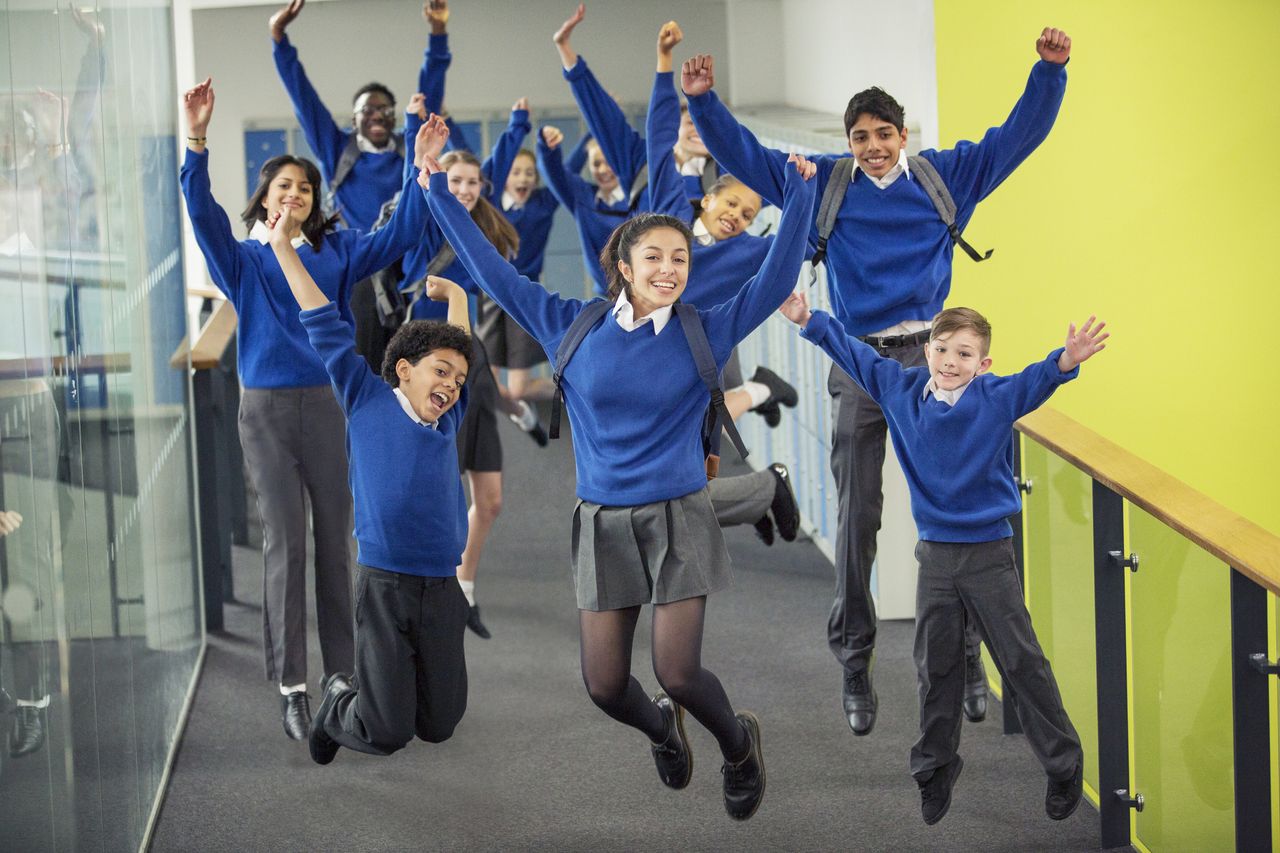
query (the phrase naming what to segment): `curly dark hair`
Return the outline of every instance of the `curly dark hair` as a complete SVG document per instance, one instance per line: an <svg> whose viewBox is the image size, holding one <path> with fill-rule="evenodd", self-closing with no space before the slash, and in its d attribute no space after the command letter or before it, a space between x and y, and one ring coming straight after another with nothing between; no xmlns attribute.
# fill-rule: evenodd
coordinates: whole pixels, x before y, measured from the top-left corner
<svg viewBox="0 0 1280 853"><path fill-rule="evenodd" d="M629 295L628 284L617 266L620 259L630 263L631 252L635 244L647 233L658 228L669 228L677 231L683 236L687 248L692 247L693 239L691 228L684 222L672 216L655 213L642 213L624 222L614 230L599 257L606 276L609 298L615 299L625 290Z"/></svg>
<svg viewBox="0 0 1280 853"><path fill-rule="evenodd" d="M869 114L878 119L892 123L900 133L905 125L905 112L903 107L890 95L879 87L872 87L856 94L850 99L844 117L846 138L860 115Z"/></svg>
<svg viewBox="0 0 1280 853"><path fill-rule="evenodd" d="M361 96L367 93L379 93L383 95L390 101L393 108L396 103L395 96L388 87L378 82L374 81L364 85L357 90L353 96L352 101L353 106Z"/></svg>
<svg viewBox="0 0 1280 853"><path fill-rule="evenodd" d="M430 352L440 349L452 349L462 354L470 363L472 359L472 340L470 335L458 326L437 321L411 320L402 325L387 344L381 369L381 376L393 389L399 386L400 381L395 369L400 359L405 359L414 366Z"/></svg>

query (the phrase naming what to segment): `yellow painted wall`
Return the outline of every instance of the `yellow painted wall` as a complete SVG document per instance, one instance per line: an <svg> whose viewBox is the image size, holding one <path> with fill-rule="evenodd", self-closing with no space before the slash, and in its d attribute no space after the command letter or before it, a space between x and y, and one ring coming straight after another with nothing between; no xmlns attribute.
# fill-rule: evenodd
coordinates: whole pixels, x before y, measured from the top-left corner
<svg viewBox="0 0 1280 853"><path fill-rule="evenodd" d="M951 305L973 305L993 322L995 372L1012 372L1062 342L1068 322L1095 312L1112 326L1114 341L1049 403L1274 533L1280 533L1280 501L1274 497L1280 472L1280 271L1280 53L1273 42L1280 31L1280 3L1270 0L1225 0L1215 3L1096 0L937 0L935 7L941 145L976 138L1008 115L1036 58L1033 42L1044 26L1060 26L1074 39L1065 102L1049 139L979 207L965 234L976 248L996 247L994 258L977 266L957 251Z"/></svg>

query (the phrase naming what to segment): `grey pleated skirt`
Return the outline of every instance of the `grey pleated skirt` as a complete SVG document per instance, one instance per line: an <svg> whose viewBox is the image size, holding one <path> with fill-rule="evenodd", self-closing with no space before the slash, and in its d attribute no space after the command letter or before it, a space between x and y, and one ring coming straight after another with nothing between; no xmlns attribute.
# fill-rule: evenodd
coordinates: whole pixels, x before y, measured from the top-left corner
<svg viewBox="0 0 1280 853"><path fill-rule="evenodd" d="M676 499L637 506L609 507L579 499L573 513L572 560L578 608L599 611L627 608L647 603L662 604L705 595L727 587L732 581L730 559L706 489Z"/></svg>

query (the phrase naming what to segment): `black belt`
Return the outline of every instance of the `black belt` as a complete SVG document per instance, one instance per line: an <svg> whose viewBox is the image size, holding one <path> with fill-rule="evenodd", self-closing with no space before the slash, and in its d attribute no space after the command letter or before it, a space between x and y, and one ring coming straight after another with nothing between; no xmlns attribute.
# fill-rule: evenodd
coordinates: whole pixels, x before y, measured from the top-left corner
<svg viewBox="0 0 1280 853"><path fill-rule="evenodd" d="M928 328L917 333L882 336L859 336L859 340L877 349L881 350L921 344L929 342L931 332Z"/></svg>

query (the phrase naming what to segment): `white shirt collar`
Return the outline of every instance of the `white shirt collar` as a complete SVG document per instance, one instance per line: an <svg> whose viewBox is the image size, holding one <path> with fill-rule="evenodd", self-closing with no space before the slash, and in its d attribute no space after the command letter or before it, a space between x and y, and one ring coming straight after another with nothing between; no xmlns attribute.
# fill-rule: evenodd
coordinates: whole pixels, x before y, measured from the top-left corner
<svg viewBox="0 0 1280 853"><path fill-rule="evenodd" d="M896 165L882 178L877 178L868 174L867 176L878 188L883 190L896 181L899 176L904 176L911 180L906 151L901 149ZM851 176L851 181L862 168L855 163L855 167Z"/></svg>
<svg viewBox="0 0 1280 853"><path fill-rule="evenodd" d="M502 208L504 211L521 209L524 205L522 203L518 203L513 195L504 190L501 197Z"/></svg>
<svg viewBox="0 0 1280 853"><path fill-rule="evenodd" d="M378 147L360 133L356 132L356 141L358 149L363 153L380 154L388 153L395 150L394 130L388 137L388 141L383 147Z"/></svg>
<svg viewBox="0 0 1280 853"><path fill-rule="evenodd" d="M639 328L647 322L652 321L655 335L659 334L670 320L673 310L672 306L664 306L637 320L634 315L634 310L624 291L620 294L611 312L619 325L624 331L631 332Z"/></svg>
<svg viewBox="0 0 1280 853"><path fill-rule="evenodd" d="M603 202L611 205L619 203L626 200L627 196L619 183L612 191L606 194L602 191L598 190L597 194L597 198Z"/></svg>
<svg viewBox="0 0 1280 853"><path fill-rule="evenodd" d="M427 422L420 418L412 406L406 395L397 386L393 391L401 407L404 411L414 422L432 429L438 429L438 423Z"/></svg>
<svg viewBox="0 0 1280 853"><path fill-rule="evenodd" d="M249 236L264 245L269 243L270 237L270 230L263 220L258 220L252 227ZM296 249L304 245L311 245L305 236L300 234L291 241L293 247Z"/></svg>
<svg viewBox="0 0 1280 853"><path fill-rule="evenodd" d="M699 245L706 246L713 245L716 241L715 237L711 234L700 218L695 218L691 229L693 236Z"/></svg>
<svg viewBox="0 0 1280 853"><path fill-rule="evenodd" d="M686 160L679 170L681 175L699 177L703 176L707 161L707 157L703 156L694 156Z"/></svg>
<svg viewBox="0 0 1280 853"><path fill-rule="evenodd" d="M953 390L940 389L937 385L935 380L932 376L926 385L922 394L922 399L926 399L931 393L936 400L952 406L956 405L965 392L972 384L973 380Z"/></svg>

